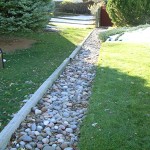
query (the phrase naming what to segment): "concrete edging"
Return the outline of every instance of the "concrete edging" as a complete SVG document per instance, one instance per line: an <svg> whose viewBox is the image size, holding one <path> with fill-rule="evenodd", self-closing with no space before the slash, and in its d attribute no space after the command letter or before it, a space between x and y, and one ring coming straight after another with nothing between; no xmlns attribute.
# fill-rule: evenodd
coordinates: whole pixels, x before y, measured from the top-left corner
<svg viewBox="0 0 150 150"><path fill-rule="evenodd" d="M76 49L72 52L70 56L63 61L63 62L52 74L37 90L32 96L26 103L18 112L1 132L0 135L0 150L5 150L6 147L8 143L9 142L12 135L14 133L21 123L26 117L30 112L32 107L36 106L36 105L40 99L41 99L48 89L49 88L50 88L55 81L63 71L68 64L70 63L71 59L73 59L77 54L80 50L84 43L88 38L94 30L92 30L86 37L82 42L82 43L78 45Z"/></svg>
<svg viewBox="0 0 150 150"><path fill-rule="evenodd" d="M71 59L73 59L77 54L78 53L85 42L92 33L94 30L92 30L87 36L77 47L71 54L69 57Z"/></svg>

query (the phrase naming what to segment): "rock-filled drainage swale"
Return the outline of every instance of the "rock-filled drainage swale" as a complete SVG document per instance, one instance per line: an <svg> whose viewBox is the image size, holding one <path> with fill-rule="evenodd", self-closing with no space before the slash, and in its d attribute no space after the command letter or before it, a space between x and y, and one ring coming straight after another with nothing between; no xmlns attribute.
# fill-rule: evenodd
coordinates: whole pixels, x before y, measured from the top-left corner
<svg viewBox="0 0 150 150"><path fill-rule="evenodd" d="M64 71L47 92L35 107L33 107L31 111L14 134L13 135L6 149L7 150L27 149L28 150L76 150L79 138L78 136L80 131L79 132L80 125L82 121L86 115L88 103L89 98L91 94L91 88L92 82L95 76L95 64L97 60L99 52L100 47L100 43L98 37L100 31L99 29L95 29L83 45L80 51L72 61L65 69Z"/></svg>

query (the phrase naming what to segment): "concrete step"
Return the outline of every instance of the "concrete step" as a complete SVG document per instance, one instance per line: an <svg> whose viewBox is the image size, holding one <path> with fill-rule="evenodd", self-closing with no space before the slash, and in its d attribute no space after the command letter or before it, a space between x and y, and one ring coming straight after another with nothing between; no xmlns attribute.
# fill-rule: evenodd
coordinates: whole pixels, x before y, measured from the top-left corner
<svg viewBox="0 0 150 150"><path fill-rule="evenodd" d="M95 24L95 21L94 16L85 16L81 15L79 16L60 16L55 18L51 18L50 22L59 23L76 24L87 25L91 25Z"/></svg>
<svg viewBox="0 0 150 150"><path fill-rule="evenodd" d="M91 21L95 20L95 17L94 16L86 15L82 15L78 16L59 16L54 18L64 19L73 20L87 21Z"/></svg>

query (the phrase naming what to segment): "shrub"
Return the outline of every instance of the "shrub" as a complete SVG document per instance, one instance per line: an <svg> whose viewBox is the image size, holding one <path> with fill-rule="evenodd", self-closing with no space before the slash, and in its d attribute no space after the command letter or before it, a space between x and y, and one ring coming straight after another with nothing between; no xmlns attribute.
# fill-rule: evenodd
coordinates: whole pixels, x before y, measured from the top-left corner
<svg viewBox="0 0 150 150"><path fill-rule="evenodd" d="M101 3L94 3L93 5L89 7L89 9L92 15L96 15L97 12L100 7L101 9L102 4L101 6Z"/></svg>
<svg viewBox="0 0 150 150"><path fill-rule="evenodd" d="M15 0L11 0L5 1L6 0L1 0L0 3L0 31L3 32L9 32L21 30L35 30L41 28L45 25L49 18L49 14L48 12L51 6L50 1L51 0L18 0L20 1Z"/></svg>
<svg viewBox="0 0 150 150"><path fill-rule="evenodd" d="M107 7L107 11L109 15L112 20L113 23L117 26L130 26L137 25L141 24L150 23L150 5L149 0L108 0Z"/></svg>
<svg viewBox="0 0 150 150"><path fill-rule="evenodd" d="M141 25L134 27L120 27L108 30L104 32L101 32L99 36L101 41L104 42L109 38L109 36L115 35L118 34L122 35L122 34L126 32L130 32L141 29L146 29L144 28L150 27L150 25L148 24L144 24L146 25Z"/></svg>
<svg viewBox="0 0 150 150"><path fill-rule="evenodd" d="M96 15L96 14L99 8L100 9L102 6L106 6L107 2L107 0L97 0L99 1L95 0L94 0L94 4L89 7L89 9L91 12L91 14Z"/></svg>
<svg viewBox="0 0 150 150"><path fill-rule="evenodd" d="M60 9L60 11L68 13L81 14L90 14L90 12L89 7L95 3L91 1L83 3L75 3L67 1L63 1L65 2L62 2L59 9Z"/></svg>

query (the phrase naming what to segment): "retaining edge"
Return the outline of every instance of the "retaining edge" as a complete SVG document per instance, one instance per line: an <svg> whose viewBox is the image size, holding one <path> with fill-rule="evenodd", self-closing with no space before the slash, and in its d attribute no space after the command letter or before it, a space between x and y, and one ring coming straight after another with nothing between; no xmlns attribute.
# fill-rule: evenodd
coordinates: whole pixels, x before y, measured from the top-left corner
<svg viewBox="0 0 150 150"><path fill-rule="evenodd" d="M71 54L68 58L66 58L63 62L52 74L36 91L32 96L18 112L12 119L4 128L0 133L0 150L5 150L6 147L11 138L12 135L20 125L21 123L31 111L31 108L34 107L43 96L46 92L52 85L63 71L70 62L77 54L81 49L83 45L88 38L92 33L95 30L92 30L77 47Z"/></svg>
<svg viewBox="0 0 150 150"><path fill-rule="evenodd" d="M71 59L73 59L77 54L80 50L85 42L95 29L94 29L87 35L88 36L84 38L84 39L77 47L71 54L69 57Z"/></svg>

